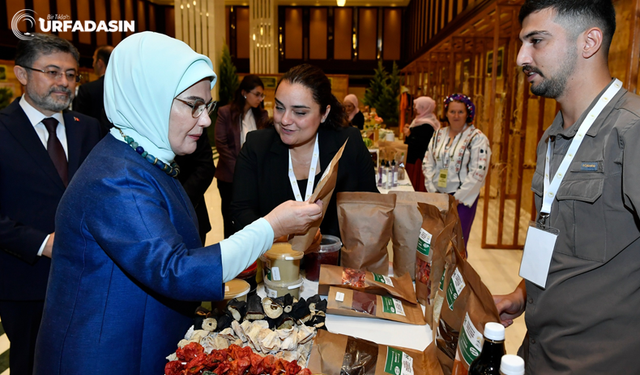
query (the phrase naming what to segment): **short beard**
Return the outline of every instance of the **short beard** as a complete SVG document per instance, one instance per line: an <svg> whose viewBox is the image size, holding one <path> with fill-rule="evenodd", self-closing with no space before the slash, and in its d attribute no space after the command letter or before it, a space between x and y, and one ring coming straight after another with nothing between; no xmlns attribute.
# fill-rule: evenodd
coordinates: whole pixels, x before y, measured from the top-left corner
<svg viewBox="0 0 640 375"><path fill-rule="evenodd" d="M29 97L38 108L54 112L59 112L63 110L68 108L71 103L73 99L73 91L67 88L63 87L51 87L45 96L41 96L37 95L33 90L27 90L27 94ZM67 100L61 101L55 100L51 95L53 91L60 91L64 92L68 94Z"/></svg>
<svg viewBox="0 0 640 375"><path fill-rule="evenodd" d="M566 54L558 71L552 78L546 78L538 71L542 78L545 78L539 84L531 86L531 92L535 95L543 97L556 99L562 96L565 92L568 79L573 73L575 68L575 64L577 60L577 53L573 49L568 49Z"/></svg>

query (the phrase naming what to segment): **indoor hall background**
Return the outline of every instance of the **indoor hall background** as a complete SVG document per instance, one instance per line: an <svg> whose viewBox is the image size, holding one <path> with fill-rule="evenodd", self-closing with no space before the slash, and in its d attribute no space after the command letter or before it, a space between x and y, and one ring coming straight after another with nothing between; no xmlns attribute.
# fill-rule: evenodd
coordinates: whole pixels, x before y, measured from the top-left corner
<svg viewBox="0 0 640 375"><path fill-rule="evenodd" d="M483 248L514 249L523 247L528 223L536 215L530 186L536 163L536 145L545 129L550 125L558 110L555 100L533 96L521 70L515 63L520 43L518 36L520 28L517 16L522 0L500 0L474 1L457 13L452 13L443 0L415 0L409 5L408 14L417 9L426 9L425 18L410 18L408 28L424 34L409 36L407 49L412 61L403 69L404 83L414 96L427 95L433 97L438 104L438 116L443 116L443 99L452 92L461 92L469 95L477 106L476 124L490 139L493 153L491 166L484 189L480 209L483 213L481 244ZM635 93L639 84L638 69L640 65L640 0L614 0L617 16L617 28L610 51L609 63L613 75L623 81L624 87ZM440 25L434 32L428 25Z"/></svg>

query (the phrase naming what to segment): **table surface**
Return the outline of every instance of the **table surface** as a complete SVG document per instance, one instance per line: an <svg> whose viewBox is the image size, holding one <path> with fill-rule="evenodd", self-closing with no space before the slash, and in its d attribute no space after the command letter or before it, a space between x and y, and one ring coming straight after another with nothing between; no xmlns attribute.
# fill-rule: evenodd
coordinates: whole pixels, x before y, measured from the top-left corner
<svg viewBox="0 0 640 375"><path fill-rule="evenodd" d="M329 332L342 334L354 337L365 339L380 344L391 346L408 348L423 351L430 344L432 336L432 332L429 325L415 325L397 322L383 319L345 316L332 314L327 314L325 323ZM303 277L303 284L299 295L305 299L317 294L318 289L318 282L312 282ZM257 293L262 297L266 296L262 283L258 287ZM322 299L326 299L326 296L321 296Z"/></svg>

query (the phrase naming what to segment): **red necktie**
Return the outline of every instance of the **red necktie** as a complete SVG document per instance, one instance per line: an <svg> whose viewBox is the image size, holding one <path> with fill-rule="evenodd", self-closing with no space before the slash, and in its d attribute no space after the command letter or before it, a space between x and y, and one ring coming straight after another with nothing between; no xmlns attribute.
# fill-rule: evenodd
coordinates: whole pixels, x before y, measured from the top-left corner
<svg viewBox="0 0 640 375"><path fill-rule="evenodd" d="M54 164L56 169L66 187L68 183L68 164L63 147L57 136L56 131L58 120L54 118L46 118L42 120L42 122L48 130L49 134L47 145L47 150Z"/></svg>

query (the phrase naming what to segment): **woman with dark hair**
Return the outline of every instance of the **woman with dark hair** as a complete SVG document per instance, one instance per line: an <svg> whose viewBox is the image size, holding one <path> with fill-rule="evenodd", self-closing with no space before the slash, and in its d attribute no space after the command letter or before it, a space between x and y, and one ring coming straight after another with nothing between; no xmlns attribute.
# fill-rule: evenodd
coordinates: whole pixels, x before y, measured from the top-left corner
<svg viewBox="0 0 640 375"><path fill-rule="evenodd" d="M475 106L468 96L461 94L452 94L444 100L444 110L449 126L441 128L433 135L423 162L423 169L427 191L433 193L447 193L453 195L458 202L458 211L462 228L465 244L467 244L471 228L476 212L478 196L484 183L491 158L491 151L488 138L478 129L474 126Z"/></svg>
<svg viewBox="0 0 640 375"><path fill-rule="evenodd" d="M340 236L336 205L336 194L343 191L360 191L377 192L373 162L358 129L349 126L341 104L331 92L331 83L324 73L315 66L304 64L295 67L286 72L279 82L275 94L274 127L250 133L237 159L233 189L232 215L238 230L283 202L292 199L303 201L308 200L320 178L341 146L348 140L339 164L336 186L330 202L325 202L328 206L321 227L321 233Z"/></svg>
<svg viewBox="0 0 640 375"><path fill-rule="evenodd" d="M247 132L268 127L268 112L261 107L264 96L264 84L257 75L247 75L243 79L235 93L234 100L228 105L219 108L215 129L215 135L216 147L219 154L219 158L215 177L216 177L221 199L221 209L224 225L224 237L227 238L235 232L230 215L230 205L232 198L232 186L236 159L246 139Z"/></svg>

